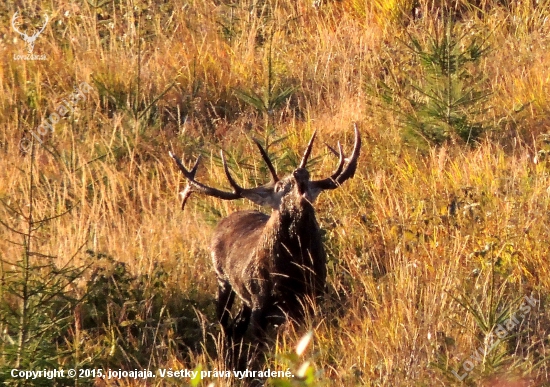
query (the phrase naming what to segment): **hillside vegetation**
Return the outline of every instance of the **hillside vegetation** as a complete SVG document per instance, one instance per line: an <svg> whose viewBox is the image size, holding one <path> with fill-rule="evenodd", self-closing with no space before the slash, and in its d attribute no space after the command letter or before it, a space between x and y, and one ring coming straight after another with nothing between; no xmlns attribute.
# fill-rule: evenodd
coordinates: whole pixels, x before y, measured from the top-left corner
<svg viewBox="0 0 550 387"><path fill-rule="evenodd" d="M317 314L303 326L286 325L272 332L273 339L262 369L298 372L303 378L269 378L267 386L550 386L550 193L550 5L549 1L413 2L406 0L277 1L271 0L30 1L0 4L0 381L23 386L25 381L12 375L10 370L76 369L225 371L221 353L221 333L215 317L216 280L207 248L216 222L236 210L255 208L251 203L192 196L183 212L178 194L185 182L167 152L172 150L190 165L200 153L204 156L197 179L211 186L229 189L218 152L223 148L234 176L246 188L266 183L270 176L251 138L258 138L268 149L280 174L293 171L314 129L319 133L308 168L314 177L328 177L339 161L323 143L335 146L339 140L348 154L353 144L353 123L357 123L364 141L357 173L339 189L323 193L315 205L328 256L328 290ZM90 373L81 378L41 379L42 385L242 385L238 379L210 377L203 378L105 379ZM31 49L12 25L31 36L43 26L47 14L50 19ZM310 331L314 334L304 354L296 354L297 342Z"/></svg>

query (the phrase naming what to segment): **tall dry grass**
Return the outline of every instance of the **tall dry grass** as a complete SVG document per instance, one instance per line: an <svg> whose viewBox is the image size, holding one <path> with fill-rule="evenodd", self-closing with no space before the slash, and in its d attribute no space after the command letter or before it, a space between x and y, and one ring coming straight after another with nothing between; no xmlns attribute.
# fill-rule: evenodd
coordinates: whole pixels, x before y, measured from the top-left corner
<svg viewBox="0 0 550 387"><path fill-rule="evenodd" d="M197 178L214 186L227 186L217 154L220 147L226 150L235 175L247 185L262 184L268 176L249 137L282 139L271 146L279 170L289 171L314 127L321 134L312 171L315 176L329 175L337 160L319 144L341 141L350 149L351 121L359 122L364 141L358 174L338 190L322 195L316 206L329 258L328 292L319 314L304 327L282 329L266 358L266 367L287 367L285 358L308 328L314 331L313 343L305 356L315 370L315 385L356 386L462 385L453 375L483 342L483 322L492 323L505 305L515 312L523 295L531 295L540 302L515 329L465 380L468 385L547 385L550 317L546 308L550 286L548 258L549 167L545 157L549 106L548 2L483 3L477 11L464 6L457 20L487 34L491 50L478 70L491 93L485 118L493 124L486 140L471 149L451 144L421 152L409 147L401 140L399 119L381 108L367 86L393 72L410 79L421 76L418 68L401 67L408 55L402 43L410 32L427 38L437 26L437 9L421 1L423 17L413 21L390 6L357 1L326 1L317 9L307 1L175 2L126 1L45 3L33 0L20 4L5 3L0 6L0 46L3 54L0 69L0 197L4 203L28 211L29 163L39 171L34 204L35 218L48 217L74 207L67 215L48 221L36 232L35 249L56 259L57 265L91 265L74 292L84 294L97 281L110 293L102 299L98 294L75 310L74 324L62 341L74 352L59 355L62 364L102 368L223 369L218 357L220 339L213 308L216 285L207 249L214 223L234 210L252 207L249 203L225 202L195 196L183 213L178 206L181 177L168 158L168 149L184 154L188 163L201 152L206 156ZM41 141L34 160L19 146L80 82L88 82L94 90ZM271 70L274 91L294 86L299 89L270 115L273 128L266 128L265 116L236 97L235 89L264 94ZM13 60L25 51L25 44L11 28L11 17L16 10L23 17L22 31L40 25L43 13L50 15L49 25L36 42L35 53L46 54L46 61ZM0 278L23 251L12 232L0 227ZM0 219L16 228L24 222L0 205ZM142 384L129 379L118 381L121 386ZM183 383L176 380L154 380L151 384ZM226 385L233 383L222 379L202 381Z"/></svg>

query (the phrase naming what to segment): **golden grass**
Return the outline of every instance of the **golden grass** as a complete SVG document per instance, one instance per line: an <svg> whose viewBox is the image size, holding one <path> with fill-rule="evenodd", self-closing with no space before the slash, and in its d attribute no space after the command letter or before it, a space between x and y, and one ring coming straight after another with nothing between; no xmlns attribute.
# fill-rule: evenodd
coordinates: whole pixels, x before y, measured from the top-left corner
<svg viewBox="0 0 550 387"><path fill-rule="evenodd" d="M517 311L516 298L532 294L541 304L524 319L515 337L494 350L504 358L502 365L476 364L468 385L490 385L494 376L540 386L548 384L548 339L550 316L545 308L550 288L548 215L550 178L547 161L533 159L542 146L538 136L547 131L549 106L548 4L506 7L484 5L482 14L464 13L464 22L487 34L492 48L480 69L491 92L487 116L495 125L489 139L473 149L449 145L421 153L402 144L397 117L376 108L364 85L384 76L379 53L390 50L399 64L404 31L430 31L437 22L429 16L406 25L383 19L380 9L357 1L326 2L317 10L307 1L227 4L208 0L191 2L107 2L97 9L87 3L43 3L33 0L23 10L6 3L0 7L3 60L0 66L0 147L0 199L28 212L29 166L32 161L36 172L35 218L50 216L76 206L68 215L52 220L38 231L33 249L56 257L58 264L99 264L85 250L108 255L125 264L132 277L149 276L141 286L154 294L153 278L162 267L164 287L139 307L140 318L149 318L147 330L167 322L153 312L157 306L183 325L160 329L146 363L123 352L139 345L131 330L115 330L116 321L81 333L87 339L76 342L78 360L95 367L184 368L223 369L223 363L215 356L220 344L213 309L216 284L207 250L214 222L238 209L251 208L248 203L224 202L194 196L183 213L177 193L182 179L167 154L172 148L189 163L202 151L213 156L204 158L198 179L214 186L228 187L217 156L219 146L227 150L235 174L244 185L265 183L264 167L248 137L265 138L264 118L234 97L235 88L263 94L268 80L270 40L275 89L298 85L298 91L274 114L275 138L289 136L269 150L278 155L278 171L288 172L315 127L319 132L313 175L326 176L337 162L320 144L342 141L348 151L351 147L351 122L358 121L364 141L357 175L338 190L321 195L316 206L329 255L329 292L318 316L309 321L315 337L305 356L313 360L317 385L356 386L462 385L450 372L459 369L480 344L480 330L474 314L458 304L457 298L479 304L480 313L488 318L495 307L491 289L503 289L503 300ZM83 80L92 86L93 92L37 146L35 161L18 146ZM31 20L23 27L34 28L43 13L50 14L50 24L36 42L35 53L46 53L47 61L15 61L12 56L26 53L25 44L9 26L15 10ZM285 367L282 355L291 352L307 328L282 329L265 366ZM0 227L0 258L14 262L22 253L22 247L11 243L18 236ZM0 218L16 228L24 223L0 205ZM232 385L224 380L205 380L204 384ZM420 76L411 69L401 76ZM119 385L139 385L130 379ZM0 276L10 267L2 265ZM173 383L157 380L151 384Z"/></svg>

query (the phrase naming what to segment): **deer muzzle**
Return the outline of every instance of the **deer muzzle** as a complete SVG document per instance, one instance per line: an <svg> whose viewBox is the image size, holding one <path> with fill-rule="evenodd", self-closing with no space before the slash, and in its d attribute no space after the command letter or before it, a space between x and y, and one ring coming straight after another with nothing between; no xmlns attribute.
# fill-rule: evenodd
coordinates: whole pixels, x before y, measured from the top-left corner
<svg viewBox="0 0 550 387"><path fill-rule="evenodd" d="M295 188L299 196L300 196L311 203L312 199L310 192L309 185L309 174L307 170L303 168L298 168L293 172L293 176L295 180Z"/></svg>

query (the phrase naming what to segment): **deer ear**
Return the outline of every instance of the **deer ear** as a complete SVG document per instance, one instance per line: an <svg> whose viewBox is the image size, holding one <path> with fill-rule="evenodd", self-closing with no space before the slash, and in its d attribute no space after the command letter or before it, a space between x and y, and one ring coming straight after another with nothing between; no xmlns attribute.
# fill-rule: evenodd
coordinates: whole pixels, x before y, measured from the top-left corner
<svg viewBox="0 0 550 387"><path fill-rule="evenodd" d="M266 186L252 189L244 189L241 196L247 199L258 205L269 207L273 209L278 209L280 205L281 199L283 195L283 192L275 192L273 186L265 187Z"/></svg>
<svg viewBox="0 0 550 387"><path fill-rule="evenodd" d="M311 197L310 198L312 204L317 198L322 191L323 190L319 188L310 182L309 184L308 182L308 190Z"/></svg>

